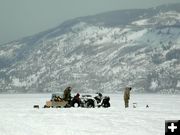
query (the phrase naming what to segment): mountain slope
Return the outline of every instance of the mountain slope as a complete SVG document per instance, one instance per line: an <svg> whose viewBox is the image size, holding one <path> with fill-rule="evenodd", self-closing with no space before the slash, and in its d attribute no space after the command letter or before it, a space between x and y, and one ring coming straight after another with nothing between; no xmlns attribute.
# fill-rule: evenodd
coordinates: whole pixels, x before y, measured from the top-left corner
<svg viewBox="0 0 180 135"><path fill-rule="evenodd" d="M62 91L67 85L71 85L75 90L73 91L88 92L94 92L98 91L105 92L112 92L121 91L125 86L129 85L133 87L135 91L144 92L179 92L180 88L180 5L179 3L174 5L166 5L155 8L145 9L125 10L109 12L92 16L82 17L67 21L57 27L38 34L5 44L0 46L0 80L1 92L37 92Z"/></svg>

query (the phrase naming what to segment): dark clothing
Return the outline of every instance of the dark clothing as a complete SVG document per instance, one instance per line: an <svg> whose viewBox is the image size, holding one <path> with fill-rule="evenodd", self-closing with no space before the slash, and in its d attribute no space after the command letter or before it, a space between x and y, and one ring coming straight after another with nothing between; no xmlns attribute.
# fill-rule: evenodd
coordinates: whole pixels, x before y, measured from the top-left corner
<svg viewBox="0 0 180 135"><path fill-rule="evenodd" d="M77 101L81 101L80 100L79 96L81 95L76 94L78 95L74 96L73 100Z"/></svg>
<svg viewBox="0 0 180 135"><path fill-rule="evenodd" d="M81 102L80 95L78 93L77 95L73 97L73 99L71 103L74 108L74 104L77 103L79 108Z"/></svg>
<svg viewBox="0 0 180 135"><path fill-rule="evenodd" d="M63 100L68 101L72 100L71 99L71 87L67 87L64 91L63 98Z"/></svg>

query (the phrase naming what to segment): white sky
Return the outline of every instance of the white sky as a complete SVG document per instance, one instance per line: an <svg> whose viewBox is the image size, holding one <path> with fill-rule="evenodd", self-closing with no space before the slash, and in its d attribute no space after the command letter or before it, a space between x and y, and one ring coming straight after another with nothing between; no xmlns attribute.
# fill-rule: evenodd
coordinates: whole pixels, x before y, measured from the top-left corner
<svg viewBox="0 0 180 135"><path fill-rule="evenodd" d="M81 16L91 15L103 12L122 9L139 8L145 8L152 7L163 4L170 3L179 2L179 0L0 0L0 44L20 38L40 32L47 29L52 28L58 25L64 21L70 19Z"/></svg>

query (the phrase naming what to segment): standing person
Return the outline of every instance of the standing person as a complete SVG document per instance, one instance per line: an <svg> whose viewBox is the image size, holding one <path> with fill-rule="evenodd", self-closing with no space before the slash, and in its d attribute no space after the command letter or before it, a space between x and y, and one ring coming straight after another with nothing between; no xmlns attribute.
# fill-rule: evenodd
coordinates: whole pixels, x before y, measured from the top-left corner
<svg viewBox="0 0 180 135"><path fill-rule="evenodd" d="M72 88L71 87L67 87L64 91L63 98L63 100L68 101L70 104L71 98L71 92Z"/></svg>
<svg viewBox="0 0 180 135"><path fill-rule="evenodd" d="M126 87L124 92L124 96L125 108L128 108L129 106L130 92L132 88L130 87Z"/></svg>

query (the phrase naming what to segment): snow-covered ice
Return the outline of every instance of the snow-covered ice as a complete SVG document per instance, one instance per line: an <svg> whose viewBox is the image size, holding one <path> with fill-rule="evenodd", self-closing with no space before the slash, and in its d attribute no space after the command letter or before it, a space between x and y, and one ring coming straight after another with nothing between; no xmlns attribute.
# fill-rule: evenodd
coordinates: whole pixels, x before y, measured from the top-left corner
<svg viewBox="0 0 180 135"><path fill-rule="evenodd" d="M150 94L135 94L131 93L130 108L126 109L124 107L122 94L105 94L111 97L111 108L48 108L44 109L42 108L45 103L45 101L50 99L51 95L49 94L0 94L0 135L66 135L130 135L164 135L165 129L165 120L173 120L180 119L180 95L172 95ZM41 108L37 109L33 108L34 104L39 104ZM133 103L137 103L137 108L133 108L132 105ZM148 103L149 108L145 108Z"/></svg>

